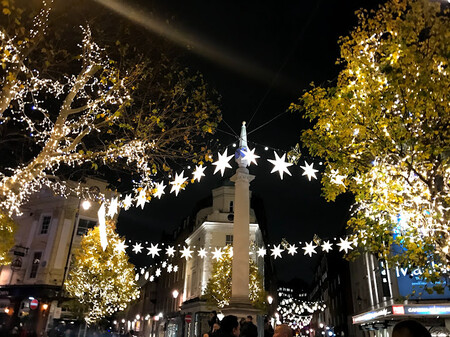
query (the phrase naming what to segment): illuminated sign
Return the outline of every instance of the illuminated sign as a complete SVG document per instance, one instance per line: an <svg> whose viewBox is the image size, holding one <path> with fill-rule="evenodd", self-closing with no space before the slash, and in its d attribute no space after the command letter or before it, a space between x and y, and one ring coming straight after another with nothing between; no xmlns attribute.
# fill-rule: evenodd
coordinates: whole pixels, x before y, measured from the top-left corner
<svg viewBox="0 0 450 337"><path fill-rule="evenodd" d="M414 306L405 306L405 313L409 315L450 315L450 305L418 305Z"/></svg>
<svg viewBox="0 0 450 337"><path fill-rule="evenodd" d="M354 316L352 318L353 320L353 324L356 324L372 320L378 318L387 316L392 314L391 307L387 307L380 310L368 312L360 315Z"/></svg>
<svg viewBox="0 0 450 337"><path fill-rule="evenodd" d="M392 311L394 315L404 315L405 313L404 306L402 305L396 305L392 306Z"/></svg>

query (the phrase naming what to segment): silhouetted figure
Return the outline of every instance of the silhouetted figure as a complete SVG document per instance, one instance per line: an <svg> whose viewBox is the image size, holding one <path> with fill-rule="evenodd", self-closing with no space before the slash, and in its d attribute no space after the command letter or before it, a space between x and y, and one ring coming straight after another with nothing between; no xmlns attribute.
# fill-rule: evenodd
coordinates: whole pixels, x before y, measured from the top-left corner
<svg viewBox="0 0 450 337"><path fill-rule="evenodd" d="M258 337L258 333L257 328L255 324L253 324L253 317L250 315L248 315L246 319L241 328L241 337Z"/></svg>
<svg viewBox="0 0 450 337"><path fill-rule="evenodd" d="M400 322L395 325L392 333L392 337L431 337L431 335L429 331L419 322L415 320L405 320Z"/></svg>
<svg viewBox="0 0 450 337"><path fill-rule="evenodd" d="M219 337L239 337L240 331L240 327L237 316L232 315L228 315L223 318L220 324L220 328L217 335Z"/></svg>
<svg viewBox="0 0 450 337"><path fill-rule="evenodd" d="M276 325L275 331L273 337L293 337L293 332L291 328L287 325L286 324L282 324L277 326Z"/></svg>

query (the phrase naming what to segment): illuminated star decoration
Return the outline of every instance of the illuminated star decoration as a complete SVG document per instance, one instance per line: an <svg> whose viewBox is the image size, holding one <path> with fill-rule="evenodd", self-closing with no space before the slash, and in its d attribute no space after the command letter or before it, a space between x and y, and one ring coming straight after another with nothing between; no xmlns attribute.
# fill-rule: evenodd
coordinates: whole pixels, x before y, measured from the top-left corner
<svg viewBox="0 0 450 337"><path fill-rule="evenodd" d="M153 258L156 256L154 255L159 256L159 251L162 250L158 248L158 244L155 245L151 244L151 248L147 247L148 253L147 255L152 255L152 259Z"/></svg>
<svg viewBox="0 0 450 337"><path fill-rule="evenodd" d="M155 187L156 191L155 194L154 192L155 197L161 198L162 194L165 194L164 190L166 186L163 182L159 182L161 183L157 183Z"/></svg>
<svg viewBox="0 0 450 337"><path fill-rule="evenodd" d="M139 243L135 243L137 244L133 245L133 247L132 251L136 254L141 253L141 252L143 248L143 246Z"/></svg>
<svg viewBox="0 0 450 337"><path fill-rule="evenodd" d="M205 258L207 254L207 252L205 248L200 248L202 249L198 250L198 256L201 258Z"/></svg>
<svg viewBox="0 0 450 337"><path fill-rule="evenodd" d="M180 251L182 255L181 256L182 259L183 257L187 260L188 258L192 257L192 252L194 252L189 249L191 247L187 246L189 247L185 247L184 245L183 250Z"/></svg>
<svg viewBox="0 0 450 337"><path fill-rule="evenodd" d="M205 176L204 172L206 168L202 165L197 165L196 168L193 173L193 178L194 182L196 179L199 183L201 179L201 177Z"/></svg>
<svg viewBox="0 0 450 337"><path fill-rule="evenodd" d="M348 237L347 239L346 237L344 241L341 237L340 239L340 243L335 244L338 245L340 247L339 251L345 251L345 253L348 253L348 250L352 250L353 248L351 247L352 241L348 241Z"/></svg>
<svg viewBox="0 0 450 337"><path fill-rule="evenodd" d="M178 266L176 265L173 267L173 271L176 272L178 271Z"/></svg>
<svg viewBox="0 0 450 337"><path fill-rule="evenodd" d="M292 245L291 245L287 248L288 252L288 254L293 255L295 255L297 252L298 247L294 246L296 245L294 244Z"/></svg>
<svg viewBox="0 0 450 337"><path fill-rule="evenodd" d="M243 157L247 162L249 166L252 162L253 163L256 165L257 165L256 159L261 157L259 156L254 153L255 149L250 150L249 148L248 150L244 150L243 153L244 157Z"/></svg>
<svg viewBox="0 0 450 337"><path fill-rule="evenodd" d="M106 231L105 206L106 205L102 204L98 211L99 228L100 236L100 242L103 250L105 250L108 244Z"/></svg>
<svg viewBox="0 0 450 337"><path fill-rule="evenodd" d="M171 193L175 191L175 193L177 196L179 192L182 187L182 185L186 182L187 178L184 177L184 171L183 171L178 175L177 173L174 181L170 182L171 186L172 184L171 192L170 190Z"/></svg>
<svg viewBox="0 0 450 337"><path fill-rule="evenodd" d="M275 160L272 160L268 159L268 161L274 165L273 169L272 169L271 173L278 171L280 175L280 178L283 179L283 173L286 173L291 176L291 174L287 168L288 167L294 165L285 161L285 158L286 154L285 154L280 158L276 152L274 150Z"/></svg>
<svg viewBox="0 0 450 337"><path fill-rule="evenodd" d="M175 252L175 250L173 246L168 246L168 248L166 248L166 255L170 257L173 257Z"/></svg>
<svg viewBox="0 0 450 337"><path fill-rule="evenodd" d="M152 274L149 279L150 282L153 282L154 281L154 277Z"/></svg>
<svg viewBox="0 0 450 337"><path fill-rule="evenodd" d="M167 263L165 260L162 264L162 267L165 268L166 268L167 264Z"/></svg>
<svg viewBox="0 0 450 337"><path fill-rule="evenodd" d="M138 196L136 206L137 207L141 206L141 207L143 210L146 202L147 202L146 193L146 189L142 188Z"/></svg>
<svg viewBox="0 0 450 337"><path fill-rule="evenodd" d="M156 277L159 277L161 274L161 269L159 268L158 267L155 273Z"/></svg>
<svg viewBox="0 0 450 337"><path fill-rule="evenodd" d="M305 243L307 244L303 247L302 248L304 251L304 255L308 255L307 254L311 257L313 253L314 254L317 253L315 249L318 247L312 243L314 242L309 242L311 243Z"/></svg>
<svg viewBox="0 0 450 337"><path fill-rule="evenodd" d="M218 250L216 247L214 252L212 252L213 256L213 259L218 260L220 260L222 257L223 253L220 248Z"/></svg>
<svg viewBox="0 0 450 337"><path fill-rule="evenodd" d="M125 253L125 249L129 247L125 244L125 240L121 241L118 241L115 245L114 250L120 253L121 252Z"/></svg>
<svg viewBox="0 0 450 337"><path fill-rule="evenodd" d="M127 194L129 195L126 195L124 201L123 199L122 203L124 210L128 210L131 207L132 203L132 198L131 194Z"/></svg>
<svg viewBox="0 0 450 337"><path fill-rule="evenodd" d="M170 273L172 272L173 268L172 264L169 264L167 268L167 272Z"/></svg>
<svg viewBox="0 0 450 337"><path fill-rule="evenodd" d="M114 198L112 198L110 205L108 209L108 211L107 215L112 218L116 213L117 215L118 203L118 198L116 197Z"/></svg>
<svg viewBox="0 0 450 337"><path fill-rule="evenodd" d="M272 253L271 254L274 258L275 260L278 257L282 258L281 257L281 253L284 251L281 247L280 249L280 245L276 245L278 246L273 246L275 247L271 249Z"/></svg>
<svg viewBox="0 0 450 337"><path fill-rule="evenodd" d="M345 185L343 181L346 177L345 175L339 175L338 172L339 174L338 170L331 170L331 176L332 176L330 181L333 183L335 183L337 185L341 185L345 186Z"/></svg>
<svg viewBox="0 0 450 337"><path fill-rule="evenodd" d="M257 253L259 257L263 257L265 256L267 252L266 249L262 248L259 248Z"/></svg>
<svg viewBox="0 0 450 337"><path fill-rule="evenodd" d="M313 165L315 163L308 164L305 160L305 166L300 166L304 171L302 175L303 177L305 174L308 178L310 182L311 181L311 177L312 178L318 179L317 178L315 173L319 171L315 169L314 170Z"/></svg>
<svg viewBox="0 0 450 337"><path fill-rule="evenodd" d="M216 166L214 173L214 174L218 172L218 171L222 171L221 172L222 177L226 168L231 168L231 164L230 166L229 161L233 156L233 155L228 156L227 153L227 149L225 149L224 153L221 155L219 152L218 157L219 157L217 161L212 164Z"/></svg>
<svg viewBox="0 0 450 337"><path fill-rule="evenodd" d="M332 243L331 243L328 241L324 241L321 247L322 249L322 251L324 251L328 253L332 248Z"/></svg>

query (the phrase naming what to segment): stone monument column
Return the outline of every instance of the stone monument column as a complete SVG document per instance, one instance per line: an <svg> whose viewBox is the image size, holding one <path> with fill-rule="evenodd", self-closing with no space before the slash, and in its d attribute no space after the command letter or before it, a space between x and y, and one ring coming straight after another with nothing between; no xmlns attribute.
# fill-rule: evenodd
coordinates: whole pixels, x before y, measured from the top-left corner
<svg viewBox="0 0 450 337"><path fill-rule="evenodd" d="M245 151L247 151L247 137L245 123L244 121L241 130L239 147L236 152L235 159L239 167L236 171L236 173L231 179L235 184L234 218L233 233L233 248L232 271L232 293L229 306L225 307L222 311L227 315L232 314L240 317L244 317L250 314L255 315L259 312L251 304L249 297L249 261L250 231L249 227L250 221L250 194L249 187L250 183L255 177L249 174L247 167L249 163L245 158Z"/></svg>

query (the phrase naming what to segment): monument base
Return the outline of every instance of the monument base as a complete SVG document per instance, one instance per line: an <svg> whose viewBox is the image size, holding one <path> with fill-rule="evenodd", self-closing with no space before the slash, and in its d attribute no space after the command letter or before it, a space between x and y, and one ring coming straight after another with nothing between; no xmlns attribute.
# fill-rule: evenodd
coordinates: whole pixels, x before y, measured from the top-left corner
<svg viewBox="0 0 450 337"><path fill-rule="evenodd" d="M222 309L222 313L225 315L234 315L238 317L238 319L250 315L256 318L256 316L262 314L261 310L254 308L248 298L230 298L230 304Z"/></svg>

